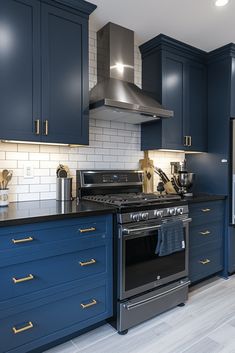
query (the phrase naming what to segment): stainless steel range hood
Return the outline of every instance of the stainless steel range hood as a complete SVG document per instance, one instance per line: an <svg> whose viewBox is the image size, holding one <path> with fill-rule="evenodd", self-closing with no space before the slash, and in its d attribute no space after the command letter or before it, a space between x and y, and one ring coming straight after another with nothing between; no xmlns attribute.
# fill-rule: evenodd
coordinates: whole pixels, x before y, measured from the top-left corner
<svg viewBox="0 0 235 353"><path fill-rule="evenodd" d="M97 84L90 92L90 116L97 119L110 120L121 122L126 122L134 124L138 124L163 118L169 118L173 116L173 111L166 110L164 107L149 95L134 84L134 32L118 25L112 23L108 23L101 29L97 33Z"/></svg>

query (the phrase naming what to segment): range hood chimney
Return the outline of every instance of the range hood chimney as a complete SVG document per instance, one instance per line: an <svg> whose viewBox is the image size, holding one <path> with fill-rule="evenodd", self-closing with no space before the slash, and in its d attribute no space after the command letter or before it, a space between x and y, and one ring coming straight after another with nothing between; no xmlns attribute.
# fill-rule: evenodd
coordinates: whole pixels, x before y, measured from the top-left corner
<svg viewBox="0 0 235 353"><path fill-rule="evenodd" d="M169 118L173 116L173 111L166 110L163 106L134 84L134 32L118 25L109 22L101 29L97 33L97 84L90 92L90 116L96 119L109 120L137 124L156 120L162 118Z"/></svg>

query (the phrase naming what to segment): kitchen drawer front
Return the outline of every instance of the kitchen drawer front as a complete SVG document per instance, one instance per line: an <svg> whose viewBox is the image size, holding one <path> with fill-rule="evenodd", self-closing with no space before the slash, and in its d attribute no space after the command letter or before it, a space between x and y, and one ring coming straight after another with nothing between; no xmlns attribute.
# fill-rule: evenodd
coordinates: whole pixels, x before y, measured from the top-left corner
<svg viewBox="0 0 235 353"><path fill-rule="evenodd" d="M221 222L213 222L215 223L210 223L204 224L197 226L191 226L190 224L190 250L194 251L195 248L202 246L208 246L208 248L212 245L216 245L214 246L218 248L222 245L223 233L223 223Z"/></svg>
<svg viewBox="0 0 235 353"><path fill-rule="evenodd" d="M205 250L200 254L193 256L191 254L189 261L189 277L192 283L193 282L194 282L204 278L220 271L223 269L223 255L222 250L223 249L219 248L212 251L209 251Z"/></svg>
<svg viewBox="0 0 235 353"><path fill-rule="evenodd" d="M191 226L197 225L204 224L216 221L221 221L223 220L224 212L224 202L222 201L214 201L212 202L204 202L191 205L189 205L189 213L192 220Z"/></svg>
<svg viewBox="0 0 235 353"><path fill-rule="evenodd" d="M57 242L74 238L83 240L85 239L89 240L95 237L102 237L103 235L111 237L112 235L112 215L105 216L88 217L69 219L71 220L62 220L31 224L25 225L0 228L0 252L11 249L19 249L31 252L34 247L35 247L50 243L53 247L53 242Z"/></svg>
<svg viewBox="0 0 235 353"><path fill-rule="evenodd" d="M99 283L95 283L85 290L73 289L69 292L59 294L53 298L49 297L42 300L36 303L26 305L16 312L1 319L0 334L1 352L7 352L22 353L31 351L31 349L59 338L61 336L71 333L112 316L111 301L111 295L108 283L104 280Z"/></svg>
<svg viewBox="0 0 235 353"><path fill-rule="evenodd" d="M23 295L28 294L58 285L63 283L80 279L85 279L91 276L107 272L107 259L109 247L105 246L98 247L70 253L65 254L39 260L27 262L3 268L0 268L1 289L0 294L0 301L12 299Z"/></svg>

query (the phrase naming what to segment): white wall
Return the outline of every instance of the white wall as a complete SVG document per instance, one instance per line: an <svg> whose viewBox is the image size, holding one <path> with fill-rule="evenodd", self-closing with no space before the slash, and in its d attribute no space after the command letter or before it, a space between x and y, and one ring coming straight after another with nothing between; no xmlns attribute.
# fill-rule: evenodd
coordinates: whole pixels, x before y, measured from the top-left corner
<svg viewBox="0 0 235 353"><path fill-rule="evenodd" d="M56 168L59 163L66 164L70 168L73 178L77 169L139 169L139 159L143 158L143 152L140 151L140 126L136 125L96 120L90 119L90 145L86 147L73 148L57 146L34 145L18 144L0 144L0 170L5 168L12 169L14 176L10 185L10 201L21 201L51 199L55 198L56 178ZM150 157L154 160L155 164L163 169L170 175L170 161L178 161L184 158L184 153L175 153L157 152L155 151L150 153ZM96 83L96 33L90 28L89 39L89 85L91 89ZM137 44L135 47L135 83L141 87L141 58ZM24 166L29 164L32 165L34 170L34 177L30 179L24 178ZM74 177L73 187L75 194L75 178Z"/></svg>

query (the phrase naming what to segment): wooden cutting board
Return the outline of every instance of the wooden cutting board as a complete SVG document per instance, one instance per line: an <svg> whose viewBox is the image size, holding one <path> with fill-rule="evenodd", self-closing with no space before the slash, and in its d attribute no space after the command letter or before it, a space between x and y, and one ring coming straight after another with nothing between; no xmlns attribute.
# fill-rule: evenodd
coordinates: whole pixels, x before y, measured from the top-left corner
<svg viewBox="0 0 235 353"><path fill-rule="evenodd" d="M142 159L139 161L141 170L143 170L144 174L143 191L146 193L150 193L154 192L154 175L153 164L153 160L150 160L149 157L148 151L144 151L144 159Z"/></svg>

